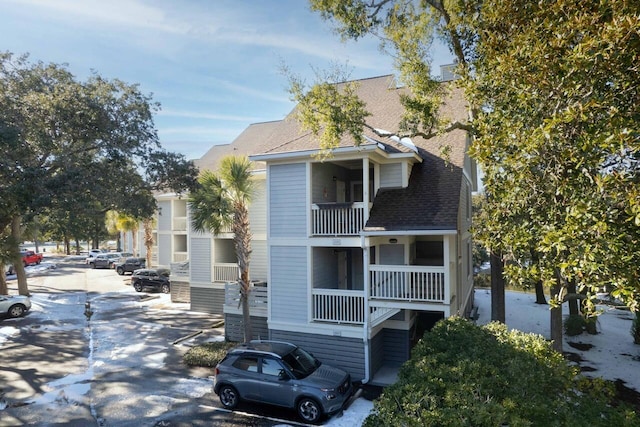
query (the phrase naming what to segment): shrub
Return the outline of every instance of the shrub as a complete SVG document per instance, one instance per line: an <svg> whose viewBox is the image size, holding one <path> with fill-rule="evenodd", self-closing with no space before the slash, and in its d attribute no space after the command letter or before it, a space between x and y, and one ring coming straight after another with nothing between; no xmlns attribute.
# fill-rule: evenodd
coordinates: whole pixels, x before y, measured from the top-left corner
<svg viewBox="0 0 640 427"><path fill-rule="evenodd" d="M564 321L564 330L566 335L570 336L574 336L582 334L585 328L586 323L584 317L580 315L569 315Z"/></svg>
<svg viewBox="0 0 640 427"><path fill-rule="evenodd" d="M533 425L582 426L637 425L638 420L634 412L622 407L613 408L607 404L613 393L611 385L601 380L588 380L578 376L577 368L570 366L542 336L507 330L504 324L494 323L481 327L461 318L451 318L439 322L414 348L411 359L402 366L396 383L385 390L374 406L374 411L364 422L367 427L392 425L415 426L435 425L440 426L492 426L508 425L512 427Z"/></svg>
<svg viewBox="0 0 640 427"><path fill-rule="evenodd" d="M183 357L184 364L190 366L215 367L224 357L229 349L235 347L239 343L222 341L220 342L211 342L198 345L188 350Z"/></svg>

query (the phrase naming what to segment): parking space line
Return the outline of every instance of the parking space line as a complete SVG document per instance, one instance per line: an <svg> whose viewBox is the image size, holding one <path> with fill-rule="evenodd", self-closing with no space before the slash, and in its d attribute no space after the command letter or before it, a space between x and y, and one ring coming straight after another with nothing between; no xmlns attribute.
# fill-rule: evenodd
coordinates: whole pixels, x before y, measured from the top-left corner
<svg viewBox="0 0 640 427"><path fill-rule="evenodd" d="M310 427L310 425L294 421L284 419L280 419L266 416L262 416L250 413L242 412L243 411L230 410L223 408L214 407L206 405L199 405L200 408L224 412L228 413L232 413L244 416L255 418L263 419L274 422L281 423L285 423L289 425L301 426L302 427Z"/></svg>

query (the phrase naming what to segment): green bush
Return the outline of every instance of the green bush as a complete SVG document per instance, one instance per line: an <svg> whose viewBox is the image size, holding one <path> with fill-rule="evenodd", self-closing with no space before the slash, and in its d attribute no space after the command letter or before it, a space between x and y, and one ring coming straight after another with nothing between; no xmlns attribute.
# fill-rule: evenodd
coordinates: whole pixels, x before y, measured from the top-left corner
<svg viewBox="0 0 640 427"><path fill-rule="evenodd" d="M183 357L184 364L190 366L215 367L224 357L229 349L238 345L238 343L220 341L222 342L211 342L198 345L188 350Z"/></svg>
<svg viewBox="0 0 640 427"><path fill-rule="evenodd" d="M402 366L396 383L385 390L375 403L373 413L364 421L366 427L395 425L410 426L547 426L611 426L638 425L638 419L632 410L621 407L614 408L607 404L613 395L613 386L601 380L589 380L579 377L577 368L570 366L542 336L507 330L504 324L494 323L481 327L461 318L451 318L439 322L414 348L411 359Z"/></svg>
<svg viewBox="0 0 640 427"><path fill-rule="evenodd" d="M580 315L569 315L564 321L564 331L567 336L574 336L582 334L584 331L586 324L584 317Z"/></svg>

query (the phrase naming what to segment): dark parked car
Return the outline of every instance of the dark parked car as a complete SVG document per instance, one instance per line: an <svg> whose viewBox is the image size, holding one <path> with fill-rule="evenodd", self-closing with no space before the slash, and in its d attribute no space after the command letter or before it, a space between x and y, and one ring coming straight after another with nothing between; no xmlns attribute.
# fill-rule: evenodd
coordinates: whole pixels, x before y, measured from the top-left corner
<svg viewBox="0 0 640 427"><path fill-rule="evenodd" d="M241 399L296 409L299 415L305 422L315 423L325 414L329 415L340 411L353 392L350 375L343 370L322 364L312 355L294 344L274 341L253 341L234 347L216 367L214 391L218 395L223 406L229 409L235 408Z"/></svg>
<svg viewBox="0 0 640 427"><path fill-rule="evenodd" d="M119 259L120 255L117 253L103 253L97 255L93 258L92 267L95 268L112 268L113 264Z"/></svg>
<svg viewBox="0 0 640 427"><path fill-rule="evenodd" d="M137 292L140 292L147 287L162 291L164 293L170 293L170 270L166 269L139 269L134 271L131 277L131 284Z"/></svg>
<svg viewBox="0 0 640 427"><path fill-rule="evenodd" d="M114 264L114 268L119 275L123 275L126 271L127 272L133 273L135 270L145 268L146 266L146 259L138 257L129 257L122 262L118 262Z"/></svg>

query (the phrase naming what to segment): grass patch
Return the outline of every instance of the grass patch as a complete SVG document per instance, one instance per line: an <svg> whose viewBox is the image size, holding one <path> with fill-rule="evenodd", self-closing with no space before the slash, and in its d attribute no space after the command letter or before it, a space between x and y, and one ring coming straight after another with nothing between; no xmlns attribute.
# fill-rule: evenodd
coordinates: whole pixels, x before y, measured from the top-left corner
<svg viewBox="0 0 640 427"><path fill-rule="evenodd" d="M214 367L224 358L228 350L238 345L236 342L231 342L222 341L218 342L211 342L198 345L188 350L185 354L183 358L184 363L189 366Z"/></svg>

